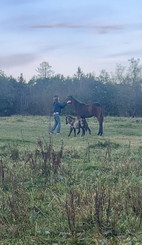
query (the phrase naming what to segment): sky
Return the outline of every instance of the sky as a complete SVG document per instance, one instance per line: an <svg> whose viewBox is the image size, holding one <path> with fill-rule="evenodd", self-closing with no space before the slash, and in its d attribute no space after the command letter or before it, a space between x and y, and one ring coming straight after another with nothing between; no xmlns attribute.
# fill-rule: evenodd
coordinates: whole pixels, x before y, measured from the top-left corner
<svg viewBox="0 0 142 245"><path fill-rule="evenodd" d="M48 62L55 74L61 74L65 76L72 76L77 72L78 66L85 74L90 73L98 75L103 70L110 72L114 72L117 65L128 66L128 60L133 58L142 60L142 0L51 0L1 0L0 13L0 31L1 35L0 42L0 69L8 76L12 76L17 79L22 72L24 77L28 82L32 77L37 75L37 69L42 62Z"/></svg>

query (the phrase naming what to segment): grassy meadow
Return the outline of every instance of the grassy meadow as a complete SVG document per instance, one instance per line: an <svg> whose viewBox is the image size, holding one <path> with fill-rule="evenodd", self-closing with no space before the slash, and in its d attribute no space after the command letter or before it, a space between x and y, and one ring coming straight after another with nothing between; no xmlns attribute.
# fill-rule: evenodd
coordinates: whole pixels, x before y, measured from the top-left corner
<svg viewBox="0 0 142 245"><path fill-rule="evenodd" d="M65 117L61 118L62 124L61 135L49 135L49 129L53 123L53 118L36 116L12 116L12 117L0 117L0 231L0 245L70 245L74 244L85 245L124 245L142 245L142 118L106 117L104 121L104 133L103 137L97 136L98 128L98 123L96 119L92 118L87 120L92 132L90 136L87 132L84 137L72 135L68 138L69 126L65 124Z"/></svg>

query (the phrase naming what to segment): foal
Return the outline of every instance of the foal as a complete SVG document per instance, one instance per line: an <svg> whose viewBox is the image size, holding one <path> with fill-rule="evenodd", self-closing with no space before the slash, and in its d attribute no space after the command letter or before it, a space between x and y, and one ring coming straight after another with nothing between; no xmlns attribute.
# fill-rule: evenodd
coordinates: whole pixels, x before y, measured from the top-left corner
<svg viewBox="0 0 142 245"><path fill-rule="evenodd" d="M78 119L80 122L81 129L82 128L86 129L84 130L87 131L88 129L90 135L91 133L91 131L85 118L80 118Z"/></svg>
<svg viewBox="0 0 142 245"><path fill-rule="evenodd" d="M66 124L70 124L70 131L68 136L70 136L73 130L74 132L74 136L76 136L76 129L78 129L77 135L78 134L80 133L80 129L82 129L82 135L80 136L84 136L85 135L85 131L87 131L88 129L90 135L91 133L91 131L89 127L88 128L88 124L85 118L82 118L76 119L70 116L67 116L66 119Z"/></svg>

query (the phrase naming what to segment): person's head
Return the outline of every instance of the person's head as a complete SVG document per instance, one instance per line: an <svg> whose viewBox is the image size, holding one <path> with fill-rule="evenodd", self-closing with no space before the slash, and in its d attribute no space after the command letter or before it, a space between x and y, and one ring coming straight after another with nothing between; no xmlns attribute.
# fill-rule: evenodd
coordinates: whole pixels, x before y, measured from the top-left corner
<svg viewBox="0 0 142 245"><path fill-rule="evenodd" d="M54 101L58 101L59 100L59 96L58 95L54 95L53 99Z"/></svg>

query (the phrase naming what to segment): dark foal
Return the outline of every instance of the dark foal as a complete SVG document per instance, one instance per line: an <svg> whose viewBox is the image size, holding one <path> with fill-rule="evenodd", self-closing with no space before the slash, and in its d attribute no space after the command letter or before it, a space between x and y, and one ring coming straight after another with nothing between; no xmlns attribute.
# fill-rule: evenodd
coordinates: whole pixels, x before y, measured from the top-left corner
<svg viewBox="0 0 142 245"><path fill-rule="evenodd" d="M91 131L85 118L80 118L78 119L79 121L82 129L83 127L85 130L86 131L90 132L88 133L91 134Z"/></svg>
<svg viewBox="0 0 142 245"><path fill-rule="evenodd" d="M76 136L76 129L78 129L77 135L78 134L80 133L80 129L82 129L82 135L80 136L84 136L85 135L85 131L87 131L88 129L90 135L91 133L91 131L89 127L88 128L88 124L86 120L87 119L81 118L77 119L70 116L67 116L66 119L66 124L70 124L70 131L68 136L70 136L73 130L74 132L74 136Z"/></svg>

